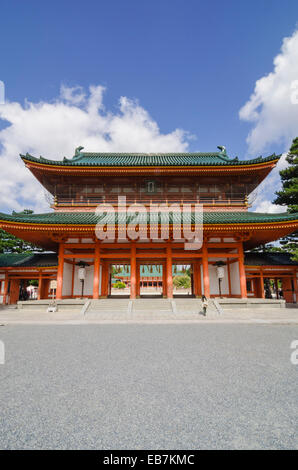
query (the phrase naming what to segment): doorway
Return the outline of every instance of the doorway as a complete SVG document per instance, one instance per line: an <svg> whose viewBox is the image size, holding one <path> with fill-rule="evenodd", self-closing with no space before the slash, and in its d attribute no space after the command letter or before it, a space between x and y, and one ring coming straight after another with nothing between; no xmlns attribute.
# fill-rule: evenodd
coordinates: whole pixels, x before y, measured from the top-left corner
<svg viewBox="0 0 298 470"><path fill-rule="evenodd" d="M137 290L140 291L136 294L143 298L148 298L163 297L165 291L164 280L164 267L163 263L153 262L147 263L138 263Z"/></svg>
<svg viewBox="0 0 298 470"><path fill-rule="evenodd" d="M193 268L192 264L186 264L175 263L173 266L173 297L194 297L194 285L193 272Z"/></svg>
<svg viewBox="0 0 298 470"><path fill-rule="evenodd" d="M108 277L109 291L108 293L109 297L126 298L130 297L130 264L124 263L115 263L113 264L109 264L108 271ZM103 272L102 279L103 285L105 281L105 277Z"/></svg>

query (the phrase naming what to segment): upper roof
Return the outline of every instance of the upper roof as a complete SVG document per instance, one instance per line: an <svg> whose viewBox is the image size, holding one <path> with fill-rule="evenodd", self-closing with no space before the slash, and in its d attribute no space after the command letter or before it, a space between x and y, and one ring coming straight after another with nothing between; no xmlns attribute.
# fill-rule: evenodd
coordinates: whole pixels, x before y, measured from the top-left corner
<svg viewBox="0 0 298 470"><path fill-rule="evenodd" d="M179 166L189 166L193 167L208 166L236 166L260 164L277 160L281 157L274 154L264 158L260 157L248 160L239 160L238 157L232 158L228 156L224 147L220 147L222 151L203 153L98 153L82 152L76 148L76 153L73 158L65 158L62 160L51 160L41 157L37 158L27 153L24 155L20 155L24 161L46 165L70 167L156 167Z"/></svg>

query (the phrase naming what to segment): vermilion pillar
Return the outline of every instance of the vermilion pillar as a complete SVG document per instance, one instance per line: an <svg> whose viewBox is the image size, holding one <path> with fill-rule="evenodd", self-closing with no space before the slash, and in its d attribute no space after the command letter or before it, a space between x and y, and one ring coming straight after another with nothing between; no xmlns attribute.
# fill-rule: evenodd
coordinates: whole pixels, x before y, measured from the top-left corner
<svg viewBox="0 0 298 470"><path fill-rule="evenodd" d="M260 272L260 290L261 298L265 298L264 283L263 272L261 267Z"/></svg>
<svg viewBox="0 0 298 470"><path fill-rule="evenodd" d="M208 254L207 243L204 243L202 249L202 254L203 276L204 294L208 299L210 296L210 282L209 277L208 258Z"/></svg>
<svg viewBox="0 0 298 470"><path fill-rule="evenodd" d="M137 264L136 275L136 297L139 298L140 296L140 266L141 265Z"/></svg>
<svg viewBox="0 0 298 470"><path fill-rule="evenodd" d="M136 297L136 282L137 278L136 273L136 246L134 242L132 242L131 247L131 267L130 286L130 297L131 299L135 299Z"/></svg>
<svg viewBox="0 0 298 470"><path fill-rule="evenodd" d="M43 272L39 271L38 288L37 296L37 300L41 300L42 294L42 273Z"/></svg>
<svg viewBox="0 0 298 470"><path fill-rule="evenodd" d="M200 296L202 291L201 286L201 273L200 266L199 262L195 262L193 265L193 272L194 288L194 292L195 296Z"/></svg>
<svg viewBox="0 0 298 470"><path fill-rule="evenodd" d="M231 286L231 279L230 266L230 262L231 261L227 260L227 266L228 280L229 296L230 298L231 296L232 291Z"/></svg>
<svg viewBox="0 0 298 470"><path fill-rule="evenodd" d="M298 303L298 290L297 279L297 275L295 271L294 273L293 282L294 286L295 300L296 303Z"/></svg>
<svg viewBox="0 0 298 470"><path fill-rule="evenodd" d="M98 299L99 297L99 280L100 260L100 246L98 242L97 241L95 245L94 264L94 270L93 289L93 299Z"/></svg>
<svg viewBox="0 0 298 470"><path fill-rule="evenodd" d="M72 281L71 294L71 298L73 298L74 294L74 289L75 273L75 260L73 257L72 264Z"/></svg>
<svg viewBox="0 0 298 470"><path fill-rule="evenodd" d="M173 284L172 265L172 247L170 242L168 242L167 245L167 250L166 255L167 253L166 264L166 277L167 293L167 297L172 299L173 295Z"/></svg>
<svg viewBox="0 0 298 470"><path fill-rule="evenodd" d="M5 275L4 292L3 302L5 305L7 301L8 289L9 282L8 279L8 273L6 270Z"/></svg>
<svg viewBox="0 0 298 470"><path fill-rule="evenodd" d="M102 284L101 295L102 297L106 297L108 296L108 292L109 274L109 267L108 263L104 262L102 264Z"/></svg>
<svg viewBox="0 0 298 470"><path fill-rule="evenodd" d="M241 298L247 298L246 276L245 272L244 261L243 245L242 242L240 242L238 248L238 252L239 256L238 260L239 264L240 287L241 294Z"/></svg>
<svg viewBox="0 0 298 470"><path fill-rule="evenodd" d="M64 259L64 243L60 243L59 245L58 264L57 278L57 282L56 299L61 300L62 298L63 279Z"/></svg>
<svg viewBox="0 0 298 470"><path fill-rule="evenodd" d="M166 298L167 296L167 291L166 274L166 267L165 263L163 263L162 268L162 289L163 297Z"/></svg>

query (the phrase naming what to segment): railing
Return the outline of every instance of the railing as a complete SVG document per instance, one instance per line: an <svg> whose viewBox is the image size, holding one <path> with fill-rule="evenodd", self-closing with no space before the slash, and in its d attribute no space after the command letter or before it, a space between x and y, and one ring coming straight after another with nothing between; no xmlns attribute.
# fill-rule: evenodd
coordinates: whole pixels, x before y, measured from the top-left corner
<svg viewBox="0 0 298 470"><path fill-rule="evenodd" d="M210 206L249 206L247 196L237 197L233 196L224 198L214 197L197 197L197 199L181 198L180 199L173 197L163 198L160 196L156 196L148 198L137 198L126 196L126 204L129 205L136 203L145 205L156 204L161 204L165 203L170 204L176 204L180 205L185 204L192 204L199 203ZM118 205L118 196L110 196L96 196L71 198L63 197L55 197L53 206L72 206L76 207L95 206L105 204Z"/></svg>

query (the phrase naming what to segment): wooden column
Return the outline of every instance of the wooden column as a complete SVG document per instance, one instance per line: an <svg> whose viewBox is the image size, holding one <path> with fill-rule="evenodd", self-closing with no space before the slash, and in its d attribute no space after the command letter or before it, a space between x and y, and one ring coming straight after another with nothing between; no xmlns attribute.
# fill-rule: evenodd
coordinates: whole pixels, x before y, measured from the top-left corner
<svg viewBox="0 0 298 470"><path fill-rule="evenodd" d="M260 288L260 292L261 298L265 298L264 283L263 272L261 267L260 272L260 282L259 284Z"/></svg>
<svg viewBox="0 0 298 470"><path fill-rule="evenodd" d="M162 265L162 289L163 297L166 298L167 296L167 290L166 273L166 265L164 262Z"/></svg>
<svg viewBox="0 0 298 470"><path fill-rule="evenodd" d="M134 242L132 242L131 247L131 267L130 286L130 297L131 299L135 299L136 297L136 280L137 282L136 275L136 246Z"/></svg>
<svg viewBox="0 0 298 470"><path fill-rule="evenodd" d="M59 245L58 262L57 281L56 299L59 300L63 299L62 298L63 280L64 260L64 244L62 241Z"/></svg>
<svg viewBox="0 0 298 470"><path fill-rule="evenodd" d="M231 289L231 279L230 266L230 262L231 261L227 260L227 265L228 281L229 297L231 297L232 290Z"/></svg>
<svg viewBox="0 0 298 470"><path fill-rule="evenodd" d="M201 274L200 265L198 261L197 261L193 263L193 272L194 290L194 294L197 298L198 297L201 295Z"/></svg>
<svg viewBox="0 0 298 470"><path fill-rule="evenodd" d="M6 270L5 275L4 292L3 303L6 304L7 300L8 292L8 288L9 282L8 277L8 273Z"/></svg>
<svg viewBox="0 0 298 470"><path fill-rule="evenodd" d="M297 279L297 275L295 271L294 273L293 281L294 287L295 299L295 303L298 303L298 290Z"/></svg>
<svg viewBox="0 0 298 470"><path fill-rule="evenodd" d="M210 283L209 276L208 259L208 255L207 242L205 242L204 244L203 242L202 253L203 276L204 294L208 299L210 296Z"/></svg>
<svg viewBox="0 0 298 470"><path fill-rule="evenodd" d="M200 296L202 295L202 291L201 278L201 263L197 262L197 295Z"/></svg>
<svg viewBox="0 0 298 470"><path fill-rule="evenodd" d="M140 296L140 278L141 280L140 269L141 268L140 264L137 263L136 276L136 297L139 298Z"/></svg>
<svg viewBox="0 0 298 470"><path fill-rule="evenodd" d="M274 281L275 288L276 294L276 299L279 299L278 283L278 278L275 278Z"/></svg>
<svg viewBox="0 0 298 470"><path fill-rule="evenodd" d="M42 273L40 269L39 274L38 285L37 300L41 300L42 296Z"/></svg>
<svg viewBox="0 0 298 470"><path fill-rule="evenodd" d="M240 287L241 294L241 298L247 298L246 276L245 272L244 261L243 243L241 241L238 246L238 250L239 258L238 256L239 267Z"/></svg>
<svg viewBox="0 0 298 470"><path fill-rule="evenodd" d="M171 242L168 242L167 245L166 252L167 256L166 261L166 277L167 293L167 297L169 298L173 298L173 284L172 265L172 247Z"/></svg>
<svg viewBox="0 0 298 470"><path fill-rule="evenodd" d="M105 297L104 298L108 296L108 281L109 283L108 274L108 263L104 262L102 264L102 284L101 297Z"/></svg>
<svg viewBox="0 0 298 470"><path fill-rule="evenodd" d="M71 294L71 298L75 297L74 296L74 289L75 273L75 260L73 257L72 272L72 283Z"/></svg>
<svg viewBox="0 0 298 470"><path fill-rule="evenodd" d="M94 264L94 270L93 289L93 299L98 299L99 297L99 280L100 260L100 246L98 242L97 241L95 245Z"/></svg>

